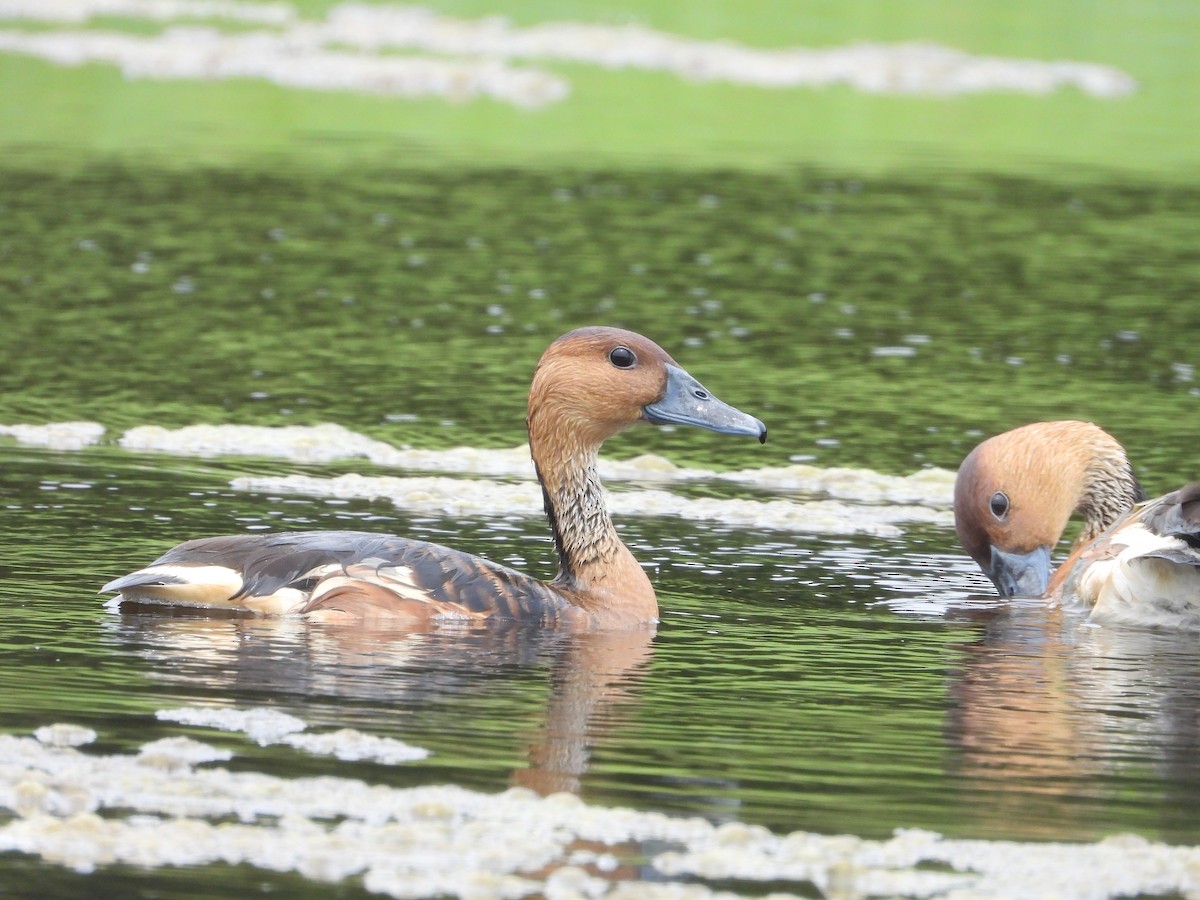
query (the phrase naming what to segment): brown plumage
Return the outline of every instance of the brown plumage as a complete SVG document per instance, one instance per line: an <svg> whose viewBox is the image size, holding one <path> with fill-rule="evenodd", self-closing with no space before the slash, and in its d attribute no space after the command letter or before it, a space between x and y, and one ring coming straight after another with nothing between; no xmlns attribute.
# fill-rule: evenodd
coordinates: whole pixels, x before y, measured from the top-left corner
<svg viewBox="0 0 1200 900"><path fill-rule="evenodd" d="M608 515L596 469L597 451L605 439L638 422L692 425L723 433L767 438L763 423L717 400L657 345L639 334L614 328L596 327L573 330L552 343L538 362L530 392L527 422L532 453L560 566L554 580L545 582L471 554L413 539L359 532L327 532L239 535L191 540L172 549L146 568L110 582L101 590L118 592L126 601L251 610L263 614L301 614L328 619L399 619L421 622L444 618L533 620L549 624L566 623L626 625L656 620L657 602L647 575L620 539Z"/></svg>
<svg viewBox="0 0 1200 900"><path fill-rule="evenodd" d="M1002 596L1046 597L1065 603L1089 606L1093 621L1117 621L1185 627L1200 627L1200 482L1147 503L1121 443L1094 424L1074 421L1033 423L988 439L972 450L961 466L955 484L955 524L960 543L993 582ZM1051 574L1051 557L1073 513L1082 516L1081 530L1065 561Z"/></svg>

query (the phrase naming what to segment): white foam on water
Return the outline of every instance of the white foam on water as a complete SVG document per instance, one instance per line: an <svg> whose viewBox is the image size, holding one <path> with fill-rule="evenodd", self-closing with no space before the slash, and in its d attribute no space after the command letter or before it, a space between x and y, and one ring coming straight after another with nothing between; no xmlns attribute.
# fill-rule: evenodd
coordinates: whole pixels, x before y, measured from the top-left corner
<svg viewBox="0 0 1200 900"><path fill-rule="evenodd" d="M281 2L250 2L246 0L0 0L0 18L23 19L45 22L61 22L79 24L99 16L116 16L163 21L183 19L221 19L251 23L281 25L296 19L296 10L290 4Z"/></svg>
<svg viewBox="0 0 1200 900"><path fill-rule="evenodd" d="M814 534L863 534L887 537L902 535L901 524L930 524L944 526L952 524L952 516L947 512L924 507L895 505L873 506L844 503L836 500L811 501L686 498L664 491L622 491L609 494L611 511L618 516L650 515L667 516L746 527Z"/></svg>
<svg viewBox="0 0 1200 900"><path fill-rule="evenodd" d="M527 445L498 449L459 447L440 451L396 446L365 436L335 423L310 426L196 425L173 429L150 425L136 427L122 434L119 445L132 451L206 457L229 456L262 456L306 463L324 463L362 458L382 467L533 479L535 474ZM598 471L603 479L613 481L675 482L705 480L727 481L775 491L822 495L867 503L910 503L948 509L952 504L954 472L938 468L923 469L906 476L895 476L860 468L840 467L824 468L801 464L720 472L708 469L680 467L660 455L644 454L625 460L599 459Z"/></svg>
<svg viewBox="0 0 1200 900"><path fill-rule="evenodd" d="M60 422L45 424L24 424L0 425L0 435L11 437L22 444L43 447L54 450L71 451L81 450L100 442L105 432L104 425L92 422Z"/></svg>
<svg viewBox="0 0 1200 900"><path fill-rule="evenodd" d="M1169 846L1124 834L1093 843L1034 843L948 839L928 831L902 830L886 841L800 832L778 835L760 826L667 816L661 813L589 805L570 794L542 797L522 788L489 795L449 785L398 789L345 777L288 778L208 766L198 742L175 743L178 766L147 764L165 744L156 741L137 754L96 755L12 735L0 735L0 806L18 816L0 826L0 852L21 852L82 873L121 863L146 867L246 864L326 882L361 876L367 889L393 897L456 896L721 897L697 879L811 883L827 895L980 898L1063 896L1091 900L1143 894L1195 896L1200 889L1200 847ZM664 843L675 849L651 855L652 881L617 881L640 867L620 864L625 855L647 852L629 842ZM578 853L578 842L599 843L608 864L589 874L579 867L592 859Z"/></svg>
<svg viewBox="0 0 1200 900"><path fill-rule="evenodd" d="M542 501L540 488L534 483L509 484L475 480L433 476L410 478L349 474L330 478L302 475L284 476L242 476L229 482L235 490L261 493L298 494L320 498L384 500L401 509L429 512L453 516L477 516L534 515L540 513Z"/></svg>
<svg viewBox="0 0 1200 900"><path fill-rule="evenodd" d="M769 467L720 473L716 477L724 480L743 483L762 489L824 495L837 498L870 503L908 503L947 509L953 506L953 490L956 472L934 467L919 470L907 476L896 476L861 468L843 467L819 467L803 464L781 467Z"/></svg>
<svg viewBox="0 0 1200 900"><path fill-rule="evenodd" d="M329 756L348 761L370 761L391 765L423 759L429 756L429 751L392 738L375 736L346 728L324 733L306 733L307 724L299 718L273 709L261 708L246 710L225 707L185 708L157 710L156 718L163 721L240 733L262 746L282 744L314 755ZM160 754L170 749L158 749Z"/></svg>
<svg viewBox="0 0 1200 900"><path fill-rule="evenodd" d="M831 500L812 501L688 498L663 490L629 490L605 493L607 506L615 516L669 516L747 527L807 533L868 534L893 537L902 533L899 523L920 523L946 527L953 523L950 511L912 505L860 505ZM307 496L342 499L385 500L400 509L457 516L541 516L543 502L540 488L534 483L507 484L447 477L404 477L349 474L331 478L302 475L278 476L246 476L233 479L230 485L236 490L270 494L303 494Z"/></svg>
<svg viewBox="0 0 1200 900"><path fill-rule="evenodd" d="M332 756L344 761L371 761L389 765L425 759L429 754L428 750L410 745L396 739L365 734L354 729L348 728L321 734L289 734L281 741L292 747L316 755Z"/></svg>
<svg viewBox="0 0 1200 900"><path fill-rule="evenodd" d="M33 56L65 67L101 62L118 66L126 78L214 81L249 78L261 79L280 86L312 90L334 90L415 98L439 97L459 102L485 96L523 107L537 107L563 99L570 90L565 79L537 69L514 68L499 60L443 59L417 56L369 55L303 46L285 36L264 32L226 34L212 28L175 26L155 36L95 31L28 32L0 30L0 51Z"/></svg>
<svg viewBox="0 0 1200 900"><path fill-rule="evenodd" d="M100 61L116 64L130 77L211 79L256 76L285 86L462 99L484 95L526 107L561 101L571 92L567 80L546 71L508 68L509 59L589 64L608 69L630 68L670 73L692 81L717 80L769 89L814 88L842 85L870 93L949 95L1002 91L1041 95L1069 86L1099 98L1121 97L1137 89L1135 80L1117 68L1096 63L979 56L929 42L890 44L861 42L841 47L764 49L724 40L700 41L637 24L614 25L565 21L517 27L498 15L463 20L424 7L390 4L339 3L322 21L300 19L295 7L282 3L234 3L217 0L0 0L0 17L77 25L99 15L118 15L155 21L229 19L279 27L275 30L226 35L211 29L169 29L161 35L137 36L114 32L81 31L42 35L0 32L0 49L39 56L65 66ZM396 49L438 56L396 56ZM353 54L329 48L354 47Z"/></svg>
<svg viewBox="0 0 1200 900"><path fill-rule="evenodd" d="M244 477L232 480L234 489L264 493L297 494L334 499L384 500L401 509L455 516L539 516L543 503L527 445L499 449L464 447L436 450L395 446L328 422L313 426L195 425L172 429L150 424L132 428L119 437L119 445L133 452L162 453L191 457L256 456L314 465L361 458L381 467L514 479L507 482L433 476L396 477L349 474L332 479L308 476ZM722 471L678 465L657 454L644 454L625 460L600 459L597 469L606 483L654 484L654 490L619 490L607 494L610 509L618 516L654 515L794 532L899 536L905 523L950 527L954 472L929 467L903 477L852 467L820 467L803 464ZM101 439L104 427L94 423L53 423L46 425L0 426L0 432L28 443L77 450ZM693 498L678 495L671 487L701 481L744 485L778 497L761 499Z"/></svg>
<svg viewBox="0 0 1200 900"><path fill-rule="evenodd" d="M307 726L304 721L296 717L276 710L261 708L246 710L223 707L199 708L186 707L182 708L158 710L155 715L159 720L199 727L204 727L245 734L248 738L263 746L281 742L289 735L305 730Z"/></svg>
<svg viewBox="0 0 1200 900"><path fill-rule="evenodd" d="M366 48L398 47L439 53L591 63L609 69L631 68L668 72L695 81L719 80L768 88L849 86L866 92L949 95L997 90L1041 94L1069 85L1099 97L1121 96L1135 89L1134 79L1112 67L1087 63L1053 62L974 55L928 42L893 44L862 42L845 47L762 49L727 41L698 41L638 24L611 25L576 22L549 22L518 28L499 15L472 20L442 16L427 8L350 2L333 8L323 29L338 42Z"/></svg>
<svg viewBox="0 0 1200 900"><path fill-rule="evenodd" d="M216 747L181 736L173 736L145 744L139 749L138 758L140 764L169 769L183 768L209 762L228 761L234 757L231 750Z"/></svg>
<svg viewBox="0 0 1200 900"><path fill-rule="evenodd" d="M668 875L692 875L715 879L760 878L769 870L776 879L810 880L826 890L844 885L854 889L844 896L943 896L959 898L1067 897L1084 900L1178 891L1189 896L1200 884L1200 848L1160 845L1133 835L1118 835L1090 844L949 840L932 831L901 829L887 842L799 833L779 837L754 827L734 823L716 829L709 839L687 851L659 855L654 864ZM954 872L917 872L912 869L923 864L945 865ZM831 851L845 861L846 871L831 871L828 860Z"/></svg>
<svg viewBox="0 0 1200 900"><path fill-rule="evenodd" d="M87 727L64 723L58 723L47 726L43 726L35 730L34 735L35 739L49 746L66 747L81 746L95 741L98 733Z"/></svg>
<svg viewBox="0 0 1200 900"><path fill-rule="evenodd" d="M151 425L138 426L124 433L119 440L121 446L131 451L167 453L185 456L211 457L226 456L259 456L305 463L325 463L341 460L364 459L381 466L432 471L451 471L503 476L509 475L532 478L534 473L527 446L505 449L479 449L463 447L438 451L399 447L362 435L333 422L312 426L195 425L172 429Z"/></svg>

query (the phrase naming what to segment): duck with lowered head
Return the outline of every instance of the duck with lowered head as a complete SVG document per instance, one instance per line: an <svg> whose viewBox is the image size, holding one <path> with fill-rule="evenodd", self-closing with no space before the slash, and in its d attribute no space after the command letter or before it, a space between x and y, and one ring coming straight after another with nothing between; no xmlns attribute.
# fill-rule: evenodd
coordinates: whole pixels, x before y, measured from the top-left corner
<svg viewBox="0 0 1200 900"><path fill-rule="evenodd" d="M190 540L173 548L145 568L107 583L101 591L119 591L118 602L245 610L265 615L303 615L322 620L394 620L424 623L442 619L477 620L506 619L588 626L624 627L656 621L659 607L649 578L619 536L607 512L596 468L597 453L604 440L637 423L691 425L722 433L767 439L764 423L718 400L655 343L637 333L610 327L586 327L565 334L550 345L536 367L529 396L527 422L531 450L558 559L558 574L547 582L471 554L427 542L390 535L346 531L243 534Z"/></svg>
<svg viewBox="0 0 1200 900"><path fill-rule="evenodd" d="M1080 420L1033 423L987 439L973 449L961 465L955 483L955 524L960 543L1005 597L1041 597L1090 609L1090 621L1200 628L1200 481L1148 502L1121 444L1100 427ZM1064 562L1052 572L1051 555L1075 512L1083 518L1080 532Z"/></svg>

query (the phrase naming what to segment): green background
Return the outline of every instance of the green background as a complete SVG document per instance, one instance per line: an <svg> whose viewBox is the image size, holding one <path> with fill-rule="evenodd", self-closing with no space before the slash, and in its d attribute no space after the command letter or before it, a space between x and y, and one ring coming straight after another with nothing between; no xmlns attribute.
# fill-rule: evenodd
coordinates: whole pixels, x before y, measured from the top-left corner
<svg viewBox="0 0 1200 900"><path fill-rule="evenodd" d="M349 156L400 165L444 165L448 159L483 164L645 165L653 162L692 167L767 168L805 163L871 172L912 165L966 168L1112 167L1188 177L1200 159L1196 135L1200 129L1200 9L1185 0L1039 3L1032 0L963 2L742 2L556 3L436 2L425 6L454 17L503 14L516 25L569 20L614 24L636 23L696 40L729 40L757 48L830 48L858 42L934 42L976 55L1102 63L1123 70L1139 82L1136 93L1113 101L1090 97L1071 87L1041 97L995 92L955 97L867 95L848 88L772 90L718 83L693 83L670 74L535 61L524 63L563 74L573 85L568 100L536 110L521 110L489 99L453 104L437 99L412 101L285 89L251 81L208 84L126 80L110 66L61 69L15 56L0 56L0 140L7 149L37 143L107 153L150 153L173 163L244 161L271 152L335 165ZM302 2L295 7L316 18L335 4ZM100 19L92 27L129 24Z"/></svg>

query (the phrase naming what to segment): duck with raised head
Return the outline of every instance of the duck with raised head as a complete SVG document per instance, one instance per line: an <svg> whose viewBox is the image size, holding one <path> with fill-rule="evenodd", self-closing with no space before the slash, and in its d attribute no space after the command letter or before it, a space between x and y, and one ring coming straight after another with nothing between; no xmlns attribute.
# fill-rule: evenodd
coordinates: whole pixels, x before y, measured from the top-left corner
<svg viewBox="0 0 1200 900"><path fill-rule="evenodd" d="M1005 597L1045 598L1090 609L1090 620L1200 629L1200 481L1148 502L1121 444L1097 425L1079 420L1030 424L987 439L973 449L961 465L955 483L955 524L960 543ZM1083 518L1080 531L1064 562L1052 573L1051 556L1075 512Z"/></svg>
<svg viewBox="0 0 1200 900"><path fill-rule="evenodd" d="M604 440L635 424L692 425L720 433L767 439L764 423L720 401L654 342L636 333L611 327L586 327L565 334L550 345L537 364L529 396L527 422L531 450L558 559L558 574L546 582L471 554L427 542L391 535L345 531L244 534L196 539L177 545L145 568L109 582L101 591L119 591L117 602L247 610L266 615L302 615L329 620L524 620L552 624L626 626L657 621L658 605L650 579L619 536L607 512L595 461Z"/></svg>

